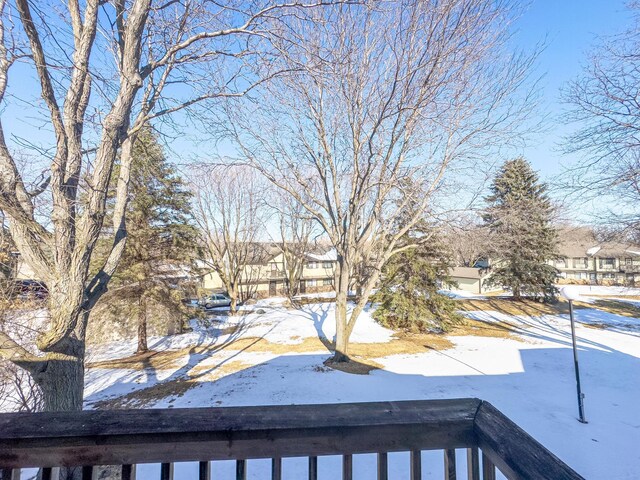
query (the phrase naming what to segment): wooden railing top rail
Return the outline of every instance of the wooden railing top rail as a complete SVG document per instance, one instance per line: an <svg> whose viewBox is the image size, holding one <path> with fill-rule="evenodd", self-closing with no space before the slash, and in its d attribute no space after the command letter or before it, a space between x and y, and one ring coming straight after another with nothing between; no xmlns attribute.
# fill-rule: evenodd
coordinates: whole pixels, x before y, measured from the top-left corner
<svg viewBox="0 0 640 480"><path fill-rule="evenodd" d="M106 465L287 457L293 456L346 455L365 453L443 449L450 453L457 448L480 448L487 457L511 478L581 479L577 474L492 406L477 399L438 400L279 406L91 411L27 414L21 413L0 415L0 468Z"/></svg>
<svg viewBox="0 0 640 480"><path fill-rule="evenodd" d="M487 402L481 402L474 420L474 430L477 440L477 445L508 478L518 479L533 478L561 480L577 480L583 478L492 405Z"/></svg>

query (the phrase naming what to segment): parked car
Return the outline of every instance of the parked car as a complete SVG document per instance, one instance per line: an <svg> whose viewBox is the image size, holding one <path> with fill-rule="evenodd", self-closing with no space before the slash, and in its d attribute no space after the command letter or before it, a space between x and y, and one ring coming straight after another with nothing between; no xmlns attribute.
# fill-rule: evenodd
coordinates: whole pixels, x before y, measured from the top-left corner
<svg viewBox="0 0 640 480"><path fill-rule="evenodd" d="M48 294L48 290L45 284L39 281L35 280L16 280L15 285L15 290L17 298L25 300L28 299L34 299L41 300L47 298Z"/></svg>
<svg viewBox="0 0 640 480"><path fill-rule="evenodd" d="M219 307L229 307L231 304L231 299L223 294L213 294L201 300L200 305L207 309Z"/></svg>

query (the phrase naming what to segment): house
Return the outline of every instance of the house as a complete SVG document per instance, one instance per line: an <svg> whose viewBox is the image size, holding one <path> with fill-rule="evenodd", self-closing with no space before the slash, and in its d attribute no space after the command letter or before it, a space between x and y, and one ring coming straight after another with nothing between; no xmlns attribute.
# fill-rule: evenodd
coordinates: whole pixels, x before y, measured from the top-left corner
<svg viewBox="0 0 640 480"><path fill-rule="evenodd" d="M640 245L615 241L598 241L591 230L584 228L573 229L561 231L560 256L555 260L548 262L558 269L561 283L606 284L633 285L640 282Z"/></svg>
<svg viewBox="0 0 640 480"><path fill-rule="evenodd" d="M475 294L482 294L501 290L500 287L492 286L487 286L487 281L491 274L491 269L487 266L479 266L475 267L452 267L449 278L458 285L451 288L455 291L456 290L463 291Z"/></svg>
<svg viewBox="0 0 640 480"><path fill-rule="evenodd" d="M255 244L255 252L249 264L245 267L241 282L241 288L251 296L262 298L281 295L285 294L287 281L286 262L285 256L278 245L267 243ZM317 247L311 251L304 253L304 263L300 280L300 293L310 293L329 292L333 291L334 276L336 261L335 251L327 248ZM220 277L214 270L203 275L201 284L202 288L208 292L221 291L225 288Z"/></svg>

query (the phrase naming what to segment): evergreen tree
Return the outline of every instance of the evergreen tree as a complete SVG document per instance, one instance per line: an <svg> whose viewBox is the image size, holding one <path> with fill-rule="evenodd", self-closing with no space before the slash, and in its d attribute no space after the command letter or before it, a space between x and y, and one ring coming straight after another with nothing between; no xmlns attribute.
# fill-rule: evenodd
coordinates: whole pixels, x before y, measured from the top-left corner
<svg viewBox="0 0 640 480"><path fill-rule="evenodd" d="M192 223L190 199L191 195L180 177L168 162L161 147L151 132L145 130L135 143L127 217L128 235L124 255L112 280L109 293L102 300L116 317L137 317L138 343L137 353L147 352L147 326L150 313L167 316L173 324L169 329L180 331L188 313L182 302L184 285L178 285L179 278L189 274L189 268L195 258L196 230ZM117 166L113 175L113 186L119 172Z"/></svg>
<svg viewBox="0 0 640 480"><path fill-rule="evenodd" d="M557 290L554 285L558 271L546 262L556 258L558 241L556 229L552 225L554 208L547 194L547 186L539 181L538 176L526 160L519 158L505 162L492 184L491 193L486 199L489 205L484 215L484 219L491 233L491 250L496 260L488 284L509 288L516 299L526 296L533 296L547 301L555 301Z"/></svg>
<svg viewBox="0 0 640 480"><path fill-rule="evenodd" d="M452 255L433 233L420 235L424 241L393 256L384 267L382 286L372 299L380 304L372 316L383 326L415 332L444 332L454 325L461 322L462 318L454 300L437 292L449 282L448 273L452 265ZM405 239L409 243L415 243L415 239Z"/></svg>

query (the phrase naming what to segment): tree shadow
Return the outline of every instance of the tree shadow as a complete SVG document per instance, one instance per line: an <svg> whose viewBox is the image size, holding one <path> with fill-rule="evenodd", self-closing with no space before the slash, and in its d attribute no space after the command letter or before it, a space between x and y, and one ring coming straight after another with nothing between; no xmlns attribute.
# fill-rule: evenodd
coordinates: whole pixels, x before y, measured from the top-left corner
<svg viewBox="0 0 640 480"><path fill-rule="evenodd" d="M618 463L615 445L630 451L640 422L636 401L640 396L640 385L634 379L640 371L640 359L613 349L604 350L594 346L581 346L580 358L589 424L584 426L577 421L577 407L572 353L570 348L533 348L529 345L515 351L517 356L507 362L496 356L489 367L478 368L473 360L460 361L455 351L445 352L449 358L430 353L419 354L406 373L384 369L372 371L369 375L354 375L327 368L324 363L331 354L291 354L281 355L214 380L199 377L200 388L174 397L171 405L177 408L192 406L206 398L212 399L211 403L197 406L226 405L278 405L477 397L490 401L571 466L595 478L626 478L613 475L609 477L595 475ZM640 468L640 458L624 456L625 460Z"/></svg>
<svg viewBox="0 0 640 480"><path fill-rule="evenodd" d="M85 407L101 409L144 407L146 403L171 394L182 394L197 384L198 379L222 367L244 352L264 339L274 327L259 336L243 342L243 335L249 326L243 320L231 330L225 329L226 335L212 335L210 330L199 331L194 343L187 348L172 350L152 350L120 359L93 363L89 367L107 369L104 375L109 376L113 369L124 370L123 378L116 384L107 385L85 397ZM202 368L203 363L215 354L225 350L233 353L213 365ZM166 377L159 376L159 372L172 370L177 361L184 364ZM139 371L139 374L125 380L124 377L132 370ZM123 392L132 382L136 384L133 389ZM155 343L152 348L157 348L163 340ZM144 381L139 381L144 377Z"/></svg>

